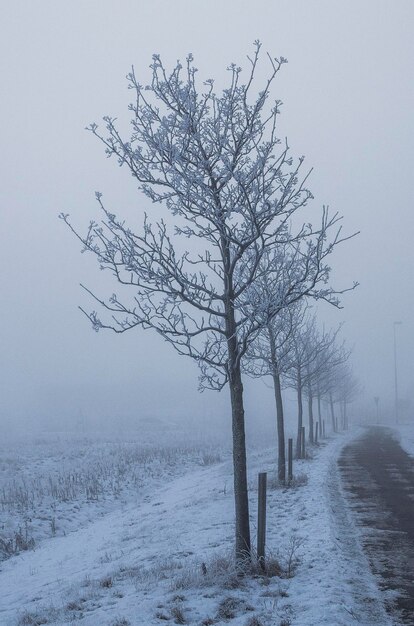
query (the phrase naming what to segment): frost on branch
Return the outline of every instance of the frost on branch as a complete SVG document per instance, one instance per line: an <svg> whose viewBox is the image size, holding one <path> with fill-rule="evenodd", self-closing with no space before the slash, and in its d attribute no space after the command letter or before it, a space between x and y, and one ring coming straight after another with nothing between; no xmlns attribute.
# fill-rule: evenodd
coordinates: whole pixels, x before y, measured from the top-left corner
<svg viewBox="0 0 414 626"><path fill-rule="evenodd" d="M103 142L108 155L129 169L145 199L162 204L173 217L174 227L167 226L172 220L153 222L145 215L142 231L136 234L104 206L101 194L96 194L101 216L100 223L92 222L86 236L78 235L85 249L95 254L102 269L109 269L122 287L116 298L105 299L89 292L109 316L98 318L96 313L87 314L95 328L111 328L119 333L138 326L154 329L179 352L196 359L201 371L201 387L221 388L228 380L232 368L239 365L252 337L261 330L264 319L257 296L257 282L265 272L274 287L266 315L272 316L304 297L323 299L340 304L328 282L330 271L325 259L341 240L337 214L331 218L325 209L316 228L309 224L296 228L298 212L305 208L312 196L306 185L307 174L302 174L303 156L296 163L289 153L288 145L277 136L277 124L281 103L279 99L269 101L276 77L285 60L268 57L269 71L267 80L256 90L256 72L262 44L255 42L254 55L248 59L249 69L245 74L236 63L229 66L229 80L226 88L217 94L212 78L198 84L192 55L171 70L167 70L159 54L153 57L151 82L145 87L137 80L134 67L128 77L129 88L135 97L129 108L132 114L130 136L125 140L118 131L115 118L105 117L106 134L94 123L88 129ZM182 239L198 240L198 253L180 252ZM229 341L233 344L229 358ZM75 232L65 215L64 220Z"/></svg>
<svg viewBox="0 0 414 626"><path fill-rule="evenodd" d="M95 312L86 314L95 329L110 328L119 334L136 327L155 330L181 354L192 357L200 367L200 388L222 389L228 382L230 392L233 445L236 557L240 567L250 553L250 536L242 375L242 360L252 343L276 317L306 298L324 299L338 306L337 293L329 284L330 268L326 259L343 239L337 215L330 217L324 208L320 222L314 228L307 214L300 215L313 197L306 185L308 174L303 173L303 157L296 161L290 156L288 144L278 136L277 123L281 104L279 99L271 101L271 94L277 75L286 59L267 56L268 78L258 86L256 74L261 46L257 41L246 73L236 64L229 65L227 87L216 93L213 79L198 82L192 54L169 71L158 54L153 56L151 82L144 87L137 80L134 67L128 77L129 87L135 98L129 108L132 115L130 137L122 137L114 117L104 117L105 130L93 123L88 129L104 144L107 155L129 170L140 191L143 207L157 203L168 217L156 220L145 214L141 230L136 232L106 207L100 194L96 196L101 221L91 223L86 235L78 234L66 215L62 218L87 250L96 256L99 266L113 274L120 291L107 299L85 289L99 305L102 317ZM264 279L271 286L264 304L260 288ZM186 250L189 239L195 252Z"/></svg>

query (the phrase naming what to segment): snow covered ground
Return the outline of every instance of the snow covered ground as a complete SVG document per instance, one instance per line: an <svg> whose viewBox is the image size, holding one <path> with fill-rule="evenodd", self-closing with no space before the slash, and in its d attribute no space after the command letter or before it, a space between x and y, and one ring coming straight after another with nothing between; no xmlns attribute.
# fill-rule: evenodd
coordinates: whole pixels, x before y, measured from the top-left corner
<svg viewBox="0 0 414 626"><path fill-rule="evenodd" d="M399 442L401 446L406 452L412 456L414 456L414 423L406 423L402 424L394 424L389 426L394 431Z"/></svg>
<svg viewBox="0 0 414 626"><path fill-rule="evenodd" d="M273 488L274 449L249 453L249 470L252 531L255 535L257 500L256 481L258 471L269 471L267 554L276 576L257 575L243 579L238 578L232 569L233 517L232 469L230 460L206 466L195 463L182 475L170 476L167 481L153 480L136 499L120 499L117 506L63 536L44 537L34 550L24 552L0 563L0 625L5 626L48 624L60 625L79 621L86 626L129 626L184 623L200 626L229 623L235 626L296 626L389 625L380 594L360 547L359 538L341 491L336 462L343 445L357 432L331 438L314 452L314 459L295 462L294 473L299 478L297 487L287 489Z"/></svg>
<svg viewBox="0 0 414 626"><path fill-rule="evenodd" d="M183 439L183 433L171 431L166 433L149 433L115 439L113 435L103 438L79 437L67 434L51 435L33 439L25 438L1 443L0 448L0 560L12 552L22 544L37 545L46 538L64 535L94 521L101 516L143 496L148 488L152 489L200 464L207 464L220 458L223 448L200 437L196 440Z"/></svg>

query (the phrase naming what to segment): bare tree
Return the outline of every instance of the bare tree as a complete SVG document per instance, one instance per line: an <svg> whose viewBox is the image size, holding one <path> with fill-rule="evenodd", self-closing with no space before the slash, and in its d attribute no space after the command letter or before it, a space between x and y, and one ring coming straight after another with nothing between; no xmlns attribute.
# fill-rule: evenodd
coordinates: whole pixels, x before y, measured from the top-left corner
<svg viewBox="0 0 414 626"><path fill-rule="evenodd" d="M306 340L307 359L306 366L306 393L308 400L309 432L310 443L314 443L314 424L313 401L316 397L317 400L319 424L321 424L321 403L322 391L332 378L332 373L336 368L347 360L350 354L345 348L344 342L338 346L337 339L341 326L327 332L323 327L322 331L318 331L314 322Z"/></svg>
<svg viewBox="0 0 414 626"><path fill-rule="evenodd" d="M290 362L286 369L285 381L287 385L296 391L298 412L297 423L296 456L300 459L302 448L303 406L303 398L308 380L307 376L310 363L313 357L310 347L311 343L311 335L314 333L315 319L308 316L304 319L303 314L295 326L291 335L291 339Z"/></svg>
<svg viewBox="0 0 414 626"><path fill-rule="evenodd" d="M362 390L361 386L358 380L353 374L349 363L347 359L344 359L340 364L339 362L332 376L334 388L332 394L332 402L334 402L334 396L339 404L341 415L341 425L343 430L347 430L349 428L349 424L347 408L348 404L352 403L360 394Z"/></svg>
<svg viewBox="0 0 414 626"><path fill-rule="evenodd" d="M144 197L165 207L172 218L151 223L146 214L141 233L134 232L104 206L101 194L97 195L102 220L91 222L86 235L79 235L66 214L61 216L83 244L83 249L95 255L101 268L110 270L122 288L122 293L103 298L86 289L107 315L102 318L97 312L84 312L97 330L108 328L120 333L138 327L155 330L181 354L193 357L200 367L200 387L220 390L229 383L232 413L236 554L239 563L250 551L250 537L246 463L245 426L241 361L252 339L263 326L262 316L256 316L257 308L247 296L261 272L275 273L274 253L281 246L290 246L301 260L308 292L319 298L332 299L332 291L327 284L329 269L325 259L342 240L337 215L331 217L323 210L321 223L315 229L308 223L293 232L289 221L312 197L300 175L303 157L296 163L290 158L288 144L281 144L275 130L281 102L268 103L271 88L284 60L269 57L269 75L256 96L252 96L261 46L257 41L245 83L241 82L241 69L233 63L229 68L229 85L220 93L216 93L211 78L199 85L191 54L183 67L179 61L169 73L158 55L153 56L151 83L145 87L139 83L133 69L127 79L136 100L130 105L132 132L127 140L122 137L113 118L105 117L106 133L102 134L94 123L88 129L105 144L107 154L129 169ZM187 238L199 244L196 254L184 249ZM280 300L276 297L274 312L280 310Z"/></svg>
<svg viewBox="0 0 414 626"><path fill-rule="evenodd" d="M324 400L329 408L333 432L337 432L338 428L337 419L335 413L335 404L337 401L338 389L341 385L341 377L350 369L348 364L351 353L351 350L347 348L345 342L339 343L333 342L326 354L320 357L323 361L317 371L316 384L319 412L322 400Z"/></svg>
<svg viewBox="0 0 414 626"><path fill-rule="evenodd" d="M317 330L316 315L304 317L302 316L292 330L291 335L291 348L289 354L289 362L286 366L285 380L287 385L296 390L298 409L296 452L298 459L301 454L301 443L303 420L303 400L306 396L308 404L308 433L310 442L314 443L314 425L313 400L316 393L318 382L325 370L330 371L330 367L334 365L335 341L339 328L333 331Z"/></svg>
<svg viewBox="0 0 414 626"><path fill-rule="evenodd" d="M276 408L277 435L278 445L278 478L281 483L285 483L286 475L285 430L282 390L282 376L292 368L292 337L297 327L302 321L305 309L302 305L302 298L280 310L278 314L271 318L266 317L266 323L261 331L249 347L244 364L245 371L252 377L272 376ZM268 302L271 286L266 276L262 280L263 301ZM280 288L281 281L277 281Z"/></svg>
<svg viewBox="0 0 414 626"><path fill-rule="evenodd" d="M322 411L321 407L323 399L331 407L332 430L336 431L336 424L333 399L332 392L336 385L337 375L337 371L342 365L348 361L351 351L346 348L345 342L339 343L333 341L326 352L320 355L315 371L315 376L316 380L314 386L316 392L319 420L321 420Z"/></svg>

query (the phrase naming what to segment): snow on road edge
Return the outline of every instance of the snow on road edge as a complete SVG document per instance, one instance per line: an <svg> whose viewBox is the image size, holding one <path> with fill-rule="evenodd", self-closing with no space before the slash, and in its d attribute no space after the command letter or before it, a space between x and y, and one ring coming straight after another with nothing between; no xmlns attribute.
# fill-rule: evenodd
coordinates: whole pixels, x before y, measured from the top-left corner
<svg viewBox="0 0 414 626"><path fill-rule="evenodd" d="M379 588L362 548L360 535L342 490L337 461L342 450L351 440L359 435L361 430L338 437L324 448L309 468L309 486L308 493L304 493L303 514L304 520L299 532L304 539L304 550L303 562L296 577L292 581L290 592L295 599L293 603L296 617L293 623L297 626L325 625L330 626L350 626L354 624L361 626L387 626L391 624L385 610Z"/></svg>

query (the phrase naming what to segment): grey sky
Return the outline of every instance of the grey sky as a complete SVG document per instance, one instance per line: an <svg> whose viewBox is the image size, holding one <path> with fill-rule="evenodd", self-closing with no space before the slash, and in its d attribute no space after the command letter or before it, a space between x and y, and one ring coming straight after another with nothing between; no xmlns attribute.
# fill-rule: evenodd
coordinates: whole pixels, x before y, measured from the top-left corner
<svg viewBox="0 0 414 626"><path fill-rule="evenodd" d="M398 328L402 396L413 387L414 272L412 176L414 136L413 41L414 5L411 0L373 1L325 0L237 2L75 0L71 2L6 0L1 7L1 179L0 282L2 298L0 333L1 401L0 418L76 416L80 410L90 415L205 415L226 410L228 398L209 393L200 398L196 392L196 369L150 333L136 332L119 337L106 333L94 334L75 306L87 303L78 282L105 286L93 259L79 254L79 246L56 216L60 211L69 212L77 224L85 224L96 215L94 191L100 189L113 212L148 209L147 202L138 195L132 179L112 161L107 161L101 146L83 127L108 113L128 121L126 75L132 64L145 83L152 52L159 52L171 64L191 51L203 77L225 78L225 65L234 60L243 66L256 38L273 54L289 58L272 93L284 102L279 133L288 137L293 156L306 155L307 166L315 168L309 185L315 196L315 213L324 203L343 214L345 231L361 230L361 234L335 254L333 280L338 287L360 281L358 290L344 298L344 311L323 310L322 316L331 324L345 320L344 334L355 347L354 364L368 395L391 396L393 391L392 322L400 319L404 324ZM271 398L266 387L257 382L248 385L247 407L250 412L271 410Z"/></svg>

